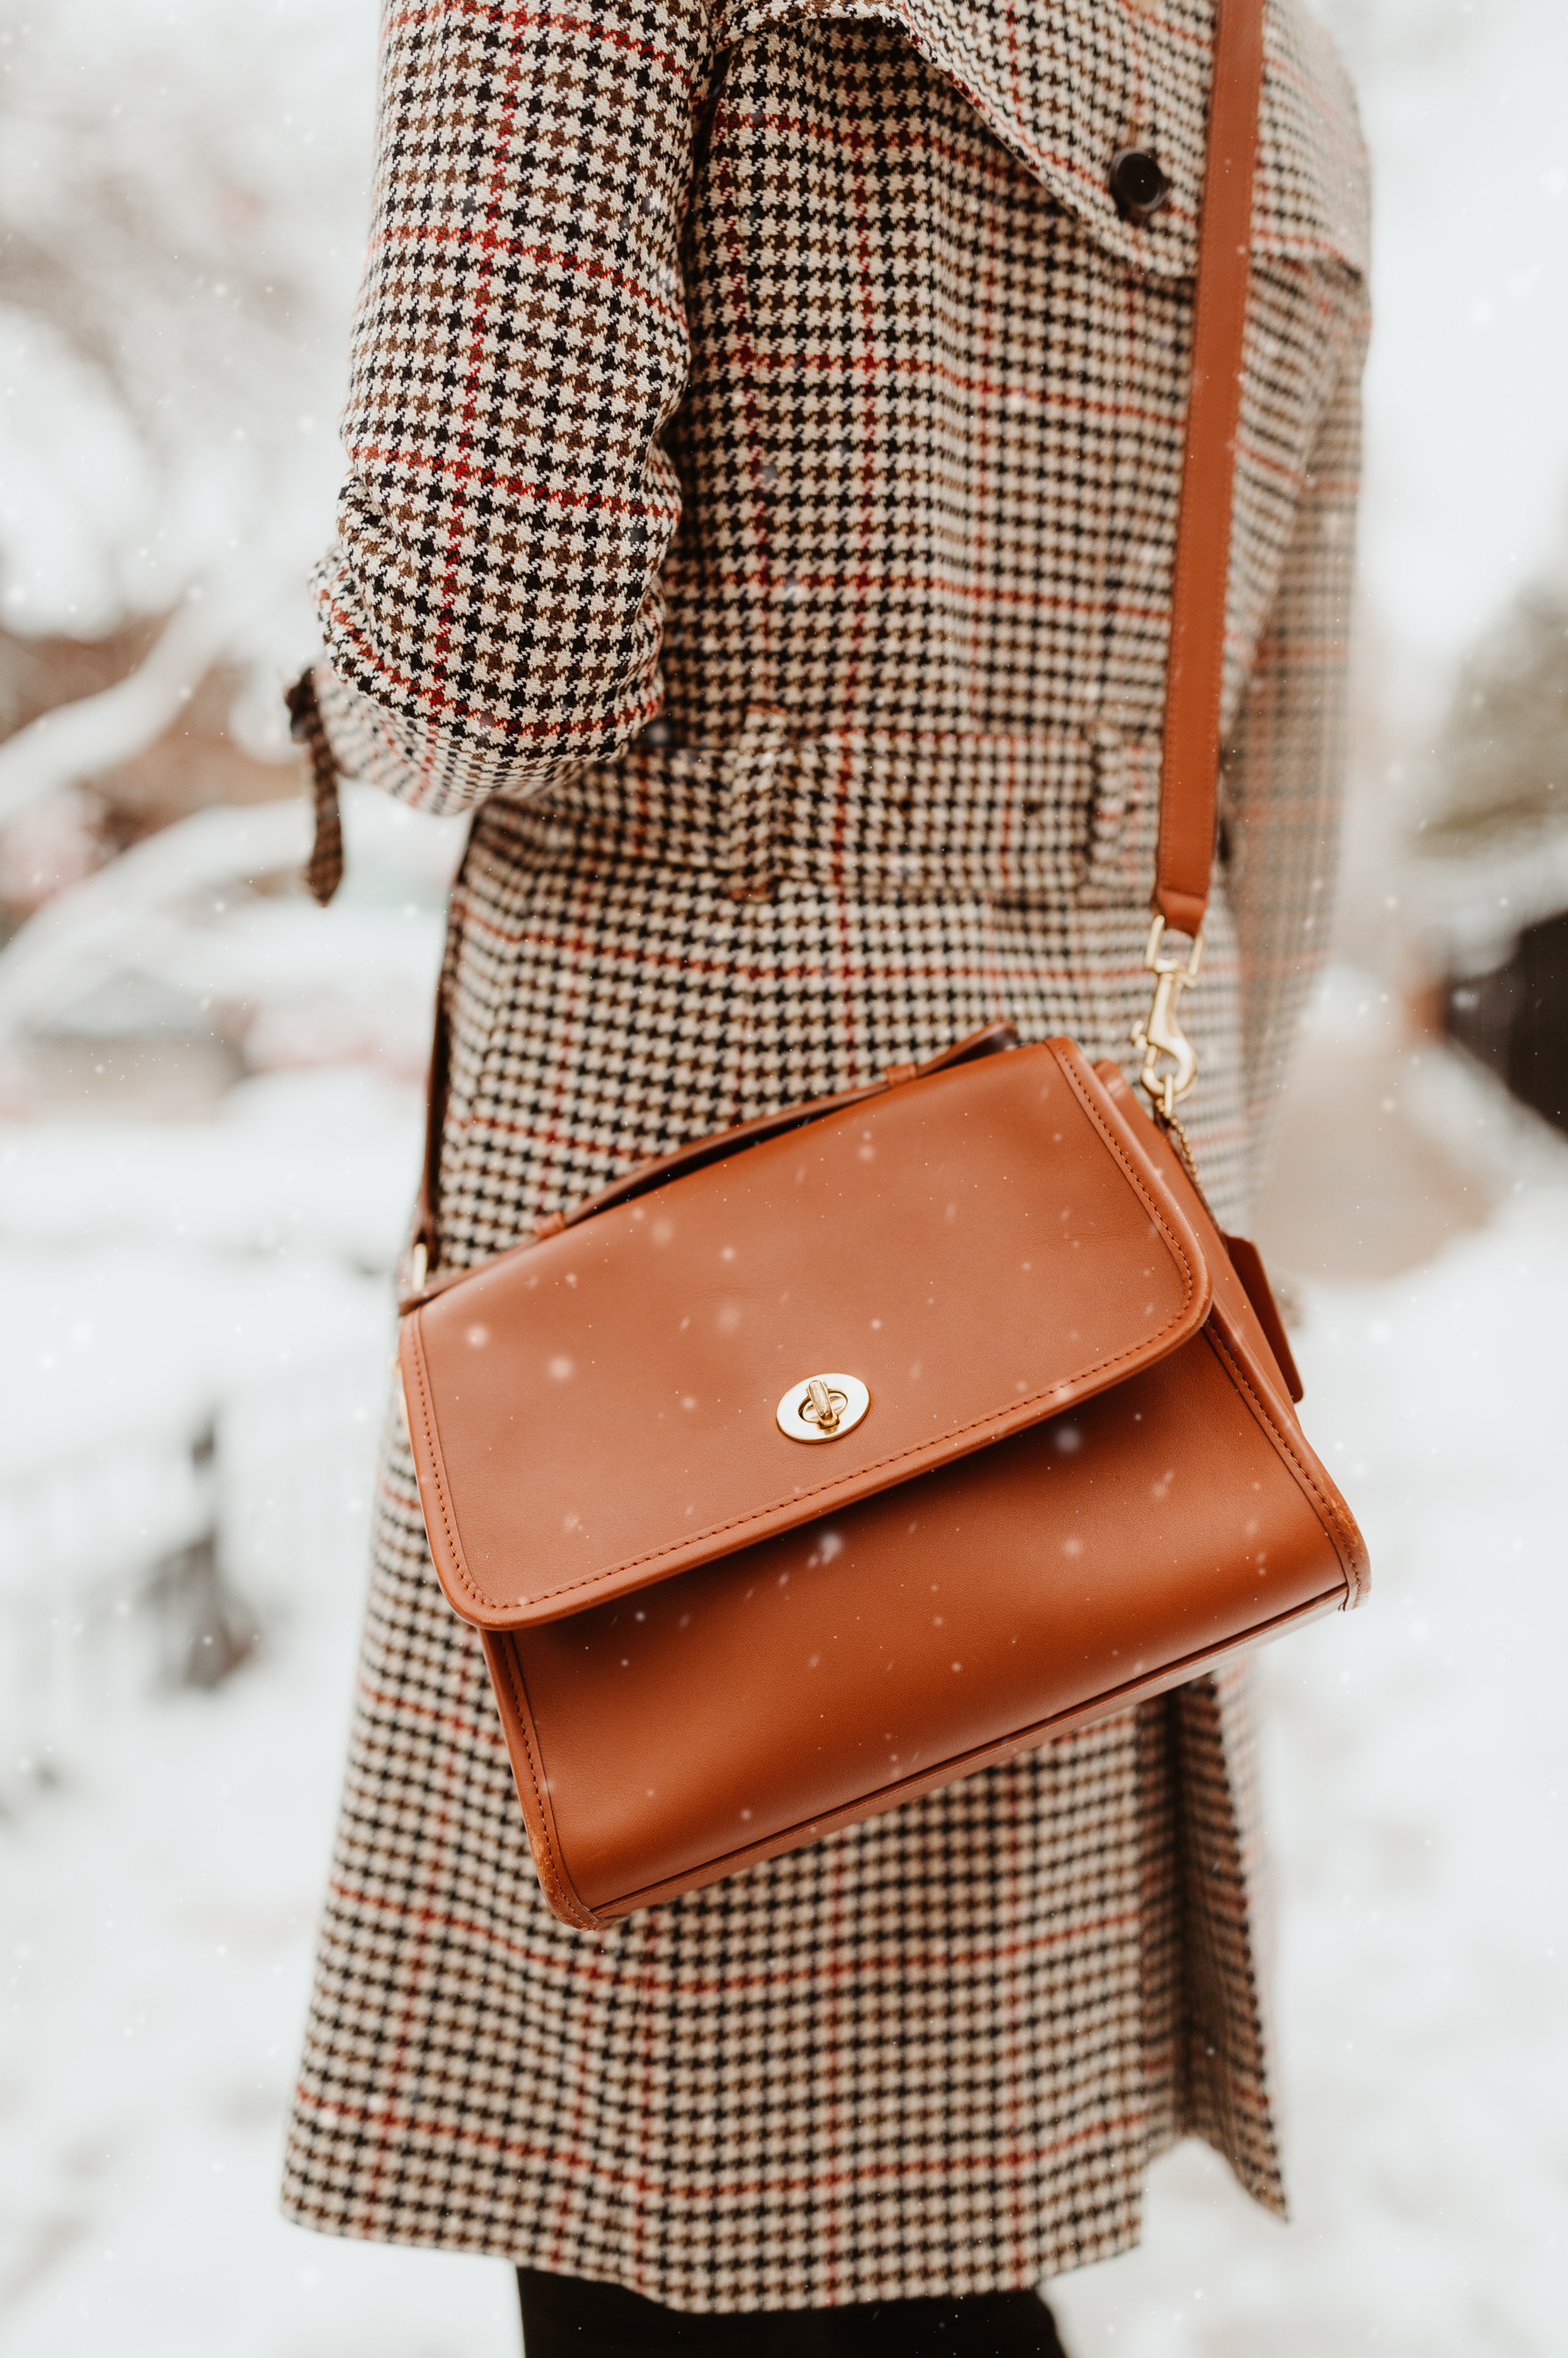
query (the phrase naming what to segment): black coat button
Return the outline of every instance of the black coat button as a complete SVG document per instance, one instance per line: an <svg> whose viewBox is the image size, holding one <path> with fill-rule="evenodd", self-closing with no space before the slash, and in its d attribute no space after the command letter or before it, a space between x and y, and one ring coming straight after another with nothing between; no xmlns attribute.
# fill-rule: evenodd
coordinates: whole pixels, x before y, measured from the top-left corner
<svg viewBox="0 0 1568 2358"><path fill-rule="evenodd" d="M1173 187L1152 151L1135 147L1124 147L1113 154L1108 169L1108 186L1120 217L1137 226L1146 225L1169 200Z"/></svg>

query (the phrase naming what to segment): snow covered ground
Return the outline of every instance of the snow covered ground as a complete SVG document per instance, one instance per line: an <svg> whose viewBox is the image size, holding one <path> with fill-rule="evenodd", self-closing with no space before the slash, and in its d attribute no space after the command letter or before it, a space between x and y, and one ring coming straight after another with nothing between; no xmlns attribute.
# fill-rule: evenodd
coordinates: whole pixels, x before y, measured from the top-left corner
<svg viewBox="0 0 1568 2358"><path fill-rule="evenodd" d="M294 2065L346 1720L373 1448L390 1342L383 1263L411 1181L418 1125L412 1093L342 1075L274 1076L212 1123L103 1129L14 1124L0 1141L9 1413L0 1444L6 2008L0 2093L0 2331L12 2358L109 2346L128 2358L516 2358L511 2283L500 2266L339 2244L284 2226L274 2211L281 2117ZM1071 2280L1056 2295L1076 2351L1139 2358L1309 2358L1360 2347L1407 2358L1550 2358L1562 2348L1563 2234L1568 2206L1568 2028L1563 1999L1561 1665L1568 1654L1557 1339L1568 1325L1568 1156L1543 1145L1489 1226L1398 1279L1310 1288L1301 1341L1311 1429L1366 1521L1377 1578L1370 1607L1293 1639L1267 1660L1267 1765L1281 1887L1279 2010L1295 2224L1283 2230L1250 2208L1205 2151L1187 2147L1155 2171L1142 2252ZM215 1531L220 1566L263 1630L255 1658L211 1692L178 1683L191 1597L147 1579L151 1561ZM209 1158L200 1195L232 1210L185 1237L149 1174L160 1154ZM319 1181L352 1131L350 1188L365 1217L353 1249ZM336 1138L321 1129L329 1092L344 1116Z"/></svg>

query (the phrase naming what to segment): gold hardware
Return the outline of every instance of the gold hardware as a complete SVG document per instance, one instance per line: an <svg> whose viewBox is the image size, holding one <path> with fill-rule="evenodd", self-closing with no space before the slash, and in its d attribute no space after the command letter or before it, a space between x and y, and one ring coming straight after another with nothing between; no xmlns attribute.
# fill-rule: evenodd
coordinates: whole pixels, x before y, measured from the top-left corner
<svg viewBox="0 0 1568 2358"><path fill-rule="evenodd" d="M416 1293L422 1291L426 1283L428 1267L428 1253L425 1243L422 1239L416 1242L412 1249L410 1271L412 1282L410 1291Z"/></svg>
<svg viewBox="0 0 1568 2358"><path fill-rule="evenodd" d="M1176 1020L1179 993L1195 982L1201 969L1204 944L1201 927L1193 939L1186 957L1162 956L1165 920L1158 914L1152 918L1144 961L1145 969L1156 978L1148 1015L1130 1033L1131 1044L1144 1054L1140 1080L1163 1120L1173 1121L1175 1102L1191 1087L1196 1073L1196 1054ZM1161 1057L1170 1058L1170 1066L1162 1072Z"/></svg>
<svg viewBox="0 0 1568 2358"><path fill-rule="evenodd" d="M812 1444L836 1440L851 1430L862 1420L870 1405L870 1390L858 1378L839 1372L826 1372L794 1384L779 1402L775 1413L780 1430L789 1438Z"/></svg>

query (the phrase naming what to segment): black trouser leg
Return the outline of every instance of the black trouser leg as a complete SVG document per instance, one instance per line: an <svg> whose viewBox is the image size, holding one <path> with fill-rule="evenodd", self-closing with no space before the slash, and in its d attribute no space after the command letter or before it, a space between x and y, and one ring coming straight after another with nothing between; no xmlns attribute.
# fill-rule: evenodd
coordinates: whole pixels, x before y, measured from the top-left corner
<svg viewBox="0 0 1568 2358"><path fill-rule="evenodd" d="M1030 2292L998 2293L950 2299L892 2300L833 2309L711 2314L672 2310L619 2287L518 2268L525 2358L1065 2358L1049 2310Z"/></svg>
<svg viewBox="0 0 1568 2358"><path fill-rule="evenodd" d="M780 2314L689 2314L667 2309L619 2286L517 2268L523 2320L524 2358L662 2358L703 2353L711 2358L784 2358L795 2346L773 2338ZM803 2341L798 2346L803 2354L815 2346Z"/></svg>
<svg viewBox="0 0 1568 2358"><path fill-rule="evenodd" d="M1051 2312L1032 2290L942 2299L896 2299L836 2312L816 2313L842 2320L838 2339L830 2345L839 2358L1065 2358Z"/></svg>

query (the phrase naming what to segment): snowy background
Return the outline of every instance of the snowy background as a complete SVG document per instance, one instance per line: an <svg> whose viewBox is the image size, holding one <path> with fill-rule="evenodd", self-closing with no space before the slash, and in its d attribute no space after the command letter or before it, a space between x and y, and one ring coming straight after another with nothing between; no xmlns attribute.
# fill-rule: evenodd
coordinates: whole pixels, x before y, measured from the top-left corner
<svg viewBox="0 0 1568 2358"><path fill-rule="evenodd" d="M391 1345L387 1282L418 1157L417 1087L455 830L351 796L349 889L323 914L293 889L305 821L282 770L276 691L312 645L301 580L330 523L346 321L362 241L374 40L372 0L79 0L51 12L0 0L0 890L15 927L0 950L0 1278L8 1312L0 1457L0 1879L6 1995L0 2062L0 2337L17 2358L111 2345L125 2358L516 2358L513 2288L501 2266L312 2239L275 2215L280 2123L296 2057L346 1724L373 1455ZM1552 2358L1561 2349L1568 2141L1559 1668L1568 1652L1556 1340L1568 1326L1568 1148L1411 1022L1398 832L1467 650L1527 582L1562 579L1568 531L1568 24L1555 0L1339 0L1327 10L1356 67L1378 168L1378 337L1371 367L1356 796L1341 959L1317 1002L1262 1237L1298 1290L1308 1428L1362 1515L1377 1575L1370 1608L1297 1639L1265 1662L1266 1770L1278 1844L1281 2048L1294 2224L1266 2221L1195 2147L1154 2172L1144 2249L1057 2288L1072 2347L1139 2358L1309 2358L1365 2347L1392 2358ZM113 836L175 760L233 779ZM117 677L45 692L85 647L124 643ZM196 719L222 681L222 730Z"/></svg>

